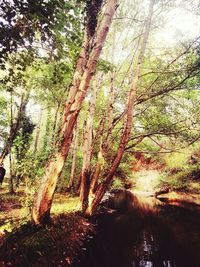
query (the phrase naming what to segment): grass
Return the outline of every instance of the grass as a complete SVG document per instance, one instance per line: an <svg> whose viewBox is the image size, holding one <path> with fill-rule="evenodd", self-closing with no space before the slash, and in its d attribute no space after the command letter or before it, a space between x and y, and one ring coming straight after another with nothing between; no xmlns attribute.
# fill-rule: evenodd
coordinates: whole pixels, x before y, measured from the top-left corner
<svg viewBox="0 0 200 267"><path fill-rule="evenodd" d="M0 189L0 243L1 247L0 260L0 266L18 266L22 267L33 266L70 266L75 258L80 258L81 254L84 250L85 243L93 230L93 226L87 219L83 218L80 212L80 203L79 198L59 193L55 194L51 212L52 216L52 224L45 227L39 227L31 224L30 219L31 210L29 206L25 206L29 203L32 203L32 199L27 202L27 196L23 187L17 190L15 194L9 194L7 191L7 185L4 183L4 187Z"/></svg>
<svg viewBox="0 0 200 267"><path fill-rule="evenodd" d="M55 195L51 211L53 215L57 215L65 213L75 212L80 211L81 206L80 205L79 197L72 197L68 195L60 194L62 193L60 193L55 194Z"/></svg>
<svg viewBox="0 0 200 267"><path fill-rule="evenodd" d="M21 267L44 266L76 266L76 262L84 255L85 247L94 233L94 226L88 220L84 218L78 213L69 213L61 216L54 217L53 223L46 226L37 226L30 223L25 224L13 231L11 234L7 235L6 239L1 247L0 262L0 266L4 267L9 266Z"/></svg>
<svg viewBox="0 0 200 267"><path fill-rule="evenodd" d="M5 232L11 232L13 228L20 224L23 220L23 222L29 220L29 208L24 205L26 198L25 194L18 190L15 194L11 194L6 191L6 186L4 183L4 187L0 190L0 240L2 236L3 237Z"/></svg>
<svg viewBox="0 0 200 267"><path fill-rule="evenodd" d="M166 164L167 168L182 168L186 163L188 159L188 153L184 153L184 150L183 153L179 153L175 152L170 154L165 157Z"/></svg>
<svg viewBox="0 0 200 267"><path fill-rule="evenodd" d="M6 232L12 232L14 228L18 227L23 224L31 220L31 208L33 200L33 195L29 195L25 194L25 189L22 185L19 189L17 189L15 194L9 194L7 190L8 186L5 182L0 190L0 244ZM66 194L56 193L54 199L51 212L53 216L58 216L62 214L65 214L79 211L81 206L78 197L73 197Z"/></svg>

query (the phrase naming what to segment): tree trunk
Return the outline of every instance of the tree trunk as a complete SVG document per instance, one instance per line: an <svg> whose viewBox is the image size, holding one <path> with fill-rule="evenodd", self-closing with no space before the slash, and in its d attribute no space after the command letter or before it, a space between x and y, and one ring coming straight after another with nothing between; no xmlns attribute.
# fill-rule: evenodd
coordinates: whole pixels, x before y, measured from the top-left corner
<svg viewBox="0 0 200 267"><path fill-rule="evenodd" d="M76 126L74 130L74 141L72 153L72 164L71 169L70 178L67 188L68 191L73 187L74 183L75 174L76 160L78 145L78 136L79 130L77 124L79 123L76 123Z"/></svg>
<svg viewBox="0 0 200 267"><path fill-rule="evenodd" d="M115 72L113 71L111 79L111 84L108 98L108 102L107 113L108 119L107 132L104 144L103 145L103 149L105 154L107 154L107 152L109 149L111 138L111 136L113 128L113 108L115 97L114 90L114 86Z"/></svg>
<svg viewBox="0 0 200 267"><path fill-rule="evenodd" d="M47 109L47 112L45 124L45 129L43 139L43 145L42 149L48 156L49 158L49 154L50 154L48 149L51 141L50 137L51 135L51 124L52 114L51 109L49 106Z"/></svg>
<svg viewBox="0 0 200 267"><path fill-rule="evenodd" d="M93 76L96 69L96 65L98 60L110 26L112 21L113 16L117 7L117 0L110 0L107 4L104 15L103 16L98 27L92 49L89 55L86 66L81 77L77 80L78 84L77 88L74 83L69 92L68 99L65 106L65 111L63 121L61 128L59 142L58 147L58 151L54 157L48 163L45 169L45 173L41 181L40 187L36 196L32 211L32 218L35 224L44 223L49 220L51 206L56 185L59 177L63 168L66 158L68 154L72 139L72 132L82 105L84 99L91 80ZM74 85L76 93L74 93ZM76 70L75 76L77 72Z"/></svg>
<svg viewBox="0 0 200 267"><path fill-rule="evenodd" d="M54 148L56 143L56 139L57 125L58 117L60 106L60 104L58 104L56 109L55 112L54 120L53 124L52 135L51 143L53 149Z"/></svg>
<svg viewBox="0 0 200 267"><path fill-rule="evenodd" d="M9 192L10 194L14 194L16 192L14 192L13 177L13 172L12 159L12 155L10 150L9 159L10 170L9 185Z"/></svg>
<svg viewBox="0 0 200 267"><path fill-rule="evenodd" d="M12 158L11 148L10 147L9 156L10 170L9 185L9 193L13 194L14 193L13 178L13 173ZM12 130L13 126L13 92L11 89L10 96L10 131ZM11 136L11 133L10 134Z"/></svg>
<svg viewBox="0 0 200 267"><path fill-rule="evenodd" d="M92 148L93 123L95 111L95 108L97 93L99 85L94 81L91 93L90 101L87 120L86 119L86 124L84 129L83 152L83 159L82 174L80 192L80 197L82 205L82 210L85 211L87 207L88 203L88 197L90 181L90 173L91 173L90 169L90 165L93 147Z"/></svg>
<svg viewBox="0 0 200 267"><path fill-rule="evenodd" d="M36 153L38 149L39 138L40 136L40 132L41 128L40 130L42 118L42 110L40 110L38 124L36 131L36 134L34 146L34 153Z"/></svg>
<svg viewBox="0 0 200 267"><path fill-rule="evenodd" d="M95 192L97 188L98 183L98 179L99 177L104 164L103 152L102 147L102 143L100 146L100 150L98 154L97 164L96 165L94 174L93 174L90 186L88 200L88 206L91 206L93 199L94 201L95 196Z"/></svg>
<svg viewBox="0 0 200 267"><path fill-rule="evenodd" d="M150 29L153 13L153 9L155 1L156 0L151 0L149 6L149 10L147 19L145 21L143 39L142 41L137 63L136 67L135 76L132 82L129 93L127 107L126 120L119 147L114 159L113 163L103 183L99 185L94 198L91 204L86 211L86 214L91 215L96 211L97 207L101 201L110 183L113 178L115 172L120 163L126 146L129 140L129 137L131 132L133 116L133 110L136 99L136 92L139 79L140 78L141 66L144 60L144 57L147 43L150 31Z"/></svg>

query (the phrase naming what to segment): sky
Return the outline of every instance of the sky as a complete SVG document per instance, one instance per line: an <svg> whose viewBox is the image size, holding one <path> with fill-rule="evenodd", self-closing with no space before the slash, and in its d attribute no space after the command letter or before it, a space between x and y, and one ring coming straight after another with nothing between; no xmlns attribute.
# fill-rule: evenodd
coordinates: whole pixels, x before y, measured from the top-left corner
<svg viewBox="0 0 200 267"><path fill-rule="evenodd" d="M197 38L195 37L200 36L200 16L196 15L193 13L181 8L176 8L172 10L166 15L166 23L164 27L160 28L160 29L157 34L157 39L162 43L167 45L167 46L176 44L177 42L184 41L190 39Z"/></svg>

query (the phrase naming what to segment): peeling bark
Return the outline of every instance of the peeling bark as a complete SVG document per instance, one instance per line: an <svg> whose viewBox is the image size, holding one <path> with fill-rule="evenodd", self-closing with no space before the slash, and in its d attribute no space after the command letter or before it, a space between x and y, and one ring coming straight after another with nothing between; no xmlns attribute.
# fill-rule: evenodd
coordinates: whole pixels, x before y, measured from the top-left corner
<svg viewBox="0 0 200 267"><path fill-rule="evenodd" d="M37 193L35 199L32 211L32 219L35 224L44 223L49 220L51 206L57 182L63 168L72 141L72 137L73 129L75 124L92 77L93 77L99 57L101 52L110 26L112 21L113 16L117 7L117 0L110 0L107 4L104 14L98 26L98 30L97 30L91 51L88 58L86 66L81 76L77 78L77 71L75 72L73 80L78 83L75 86L74 82L70 89L67 101L65 107L65 111L63 121L61 128L58 146L58 151L52 159L48 163L45 169L45 173L41 181L41 184Z"/></svg>
<svg viewBox="0 0 200 267"><path fill-rule="evenodd" d="M54 149L56 143L56 139L57 127L58 117L60 106L60 104L57 104L57 107L55 111L53 126L52 133L51 144Z"/></svg>
<svg viewBox="0 0 200 267"><path fill-rule="evenodd" d="M104 165L104 159L103 154L102 145L100 145L100 150L98 154L97 165L96 163L95 171L92 177L90 186L89 190L88 201L88 206L92 206L91 205L95 197L95 193L98 185L98 180Z"/></svg>
<svg viewBox="0 0 200 267"><path fill-rule="evenodd" d="M72 150L72 164L71 169L70 178L67 188L68 191L73 187L74 183L75 174L76 160L78 145L78 136L79 130L77 126L77 123L74 129L74 140Z"/></svg>
<svg viewBox="0 0 200 267"><path fill-rule="evenodd" d="M93 134L93 123L95 111L96 99L99 86L95 80L94 81L92 87L90 101L87 119L86 120L86 124L84 128L83 147L83 159L82 174L80 190L80 197L82 205L82 209L83 211L87 208L88 204L88 197L90 181L90 175L91 171L90 169L90 165L92 154L93 146L92 148Z"/></svg>
<svg viewBox="0 0 200 267"><path fill-rule="evenodd" d="M120 163L123 156L124 151L129 140L130 135L132 126L133 116L133 111L134 105L136 101L136 92L138 84L140 78L141 66L144 60L145 50L146 52L146 47L150 31L151 24L153 13L153 9L155 1L156 0L151 0L149 6L149 10L147 19L145 21L143 38L140 49L137 63L135 73L130 89L128 97L127 109L126 118L125 124L120 143L119 147L111 167L107 174L103 183L99 185L94 198L91 204L86 211L86 214L92 215L96 210L104 195L110 183L113 178L115 172Z"/></svg>
<svg viewBox="0 0 200 267"><path fill-rule="evenodd" d="M111 79L111 84L109 93L108 98L108 104L107 113L108 119L107 134L105 139L106 139L103 145L103 149L105 154L107 154L107 152L109 149L110 144L111 140L111 136L113 128L114 128L113 119L113 113L114 115L113 107L115 98L114 83L115 76L115 72L113 71Z"/></svg>

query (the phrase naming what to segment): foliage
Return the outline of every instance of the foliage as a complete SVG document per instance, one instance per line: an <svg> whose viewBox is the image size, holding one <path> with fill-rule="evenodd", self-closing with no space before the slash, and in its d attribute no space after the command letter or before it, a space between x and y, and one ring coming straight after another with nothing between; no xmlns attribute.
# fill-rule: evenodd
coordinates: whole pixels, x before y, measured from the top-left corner
<svg viewBox="0 0 200 267"><path fill-rule="evenodd" d="M173 190L190 191L188 192L198 193L200 182L200 166L199 155L198 151L193 151L189 157L187 154L187 156L183 154L173 155L173 159L172 157L167 157L167 166L165 174L162 178L160 182L160 186L163 187L167 187ZM193 161L193 155L197 155L195 161Z"/></svg>
<svg viewBox="0 0 200 267"><path fill-rule="evenodd" d="M67 190L67 186L69 182L71 172L71 168L72 158L70 157L68 157L68 160L66 162L60 178L60 182L57 187L56 192L66 192ZM81 151L79 151L81 150L77 151L76 163L75 176L75 187L76 185L77 179L80 173L81 173L82 165L82 161L83 157ZM74 191L75 190L72 190L72 194Z"/></svg>
<svg viewBox="0 0 200 267"><path fill-rule="evenodd" d="M113 181L112 185L112 189L120 189L124 188L124 186L123 181L119 178L115 178Z"/></svg>
<svg viewBox="0 0 200 267"><path fill-rule="evenodd" d="M34 125L29 117L24 116L21 118L19 132L14 142L14 146L16 155L16 159L20 162L25 156L29 149L30 148L32 135L35 125Z"/></svg>
<svg viewBox="0 0 200 267"><path fill-rule="evenodd" d="M188 154L183 152L184 153L179 152L181 153L173 153L165 156L165 159L167 168L171 169L176 168L182 168L183 165L184 167L186 163L188 158Z"/></svg>
<svg viewBox="0 0 200 267"><path fill-rule="evenodd" d="M3 97L0 97L0 142L5 142L6 138L7 138L8 132L9 118L7 112L9 103L8 102L5 97L1 96Z"/></svg>
<svg viewBox="0 0 200 267"><path fill-rule="evenodd" d="M40 43L46 46L49 46L49 54L52 56L58 56L63 51L67 52L69 46L73 46L77 49L80 45L80 29L82 22L82 17L81 13L82 9L81 1L74 1L68 2L55 0L51 1L45 1L41 0L33 1L15 1L11 2L6 0L2 2L0 9L0 14L3 20L0 24L1 28L0 29L1 40L0 47L0 55L1 61L8 53L15 52L20 48L26 49L34 46L35 43ZM72 57L77 56L71 54Z"/></svg>

